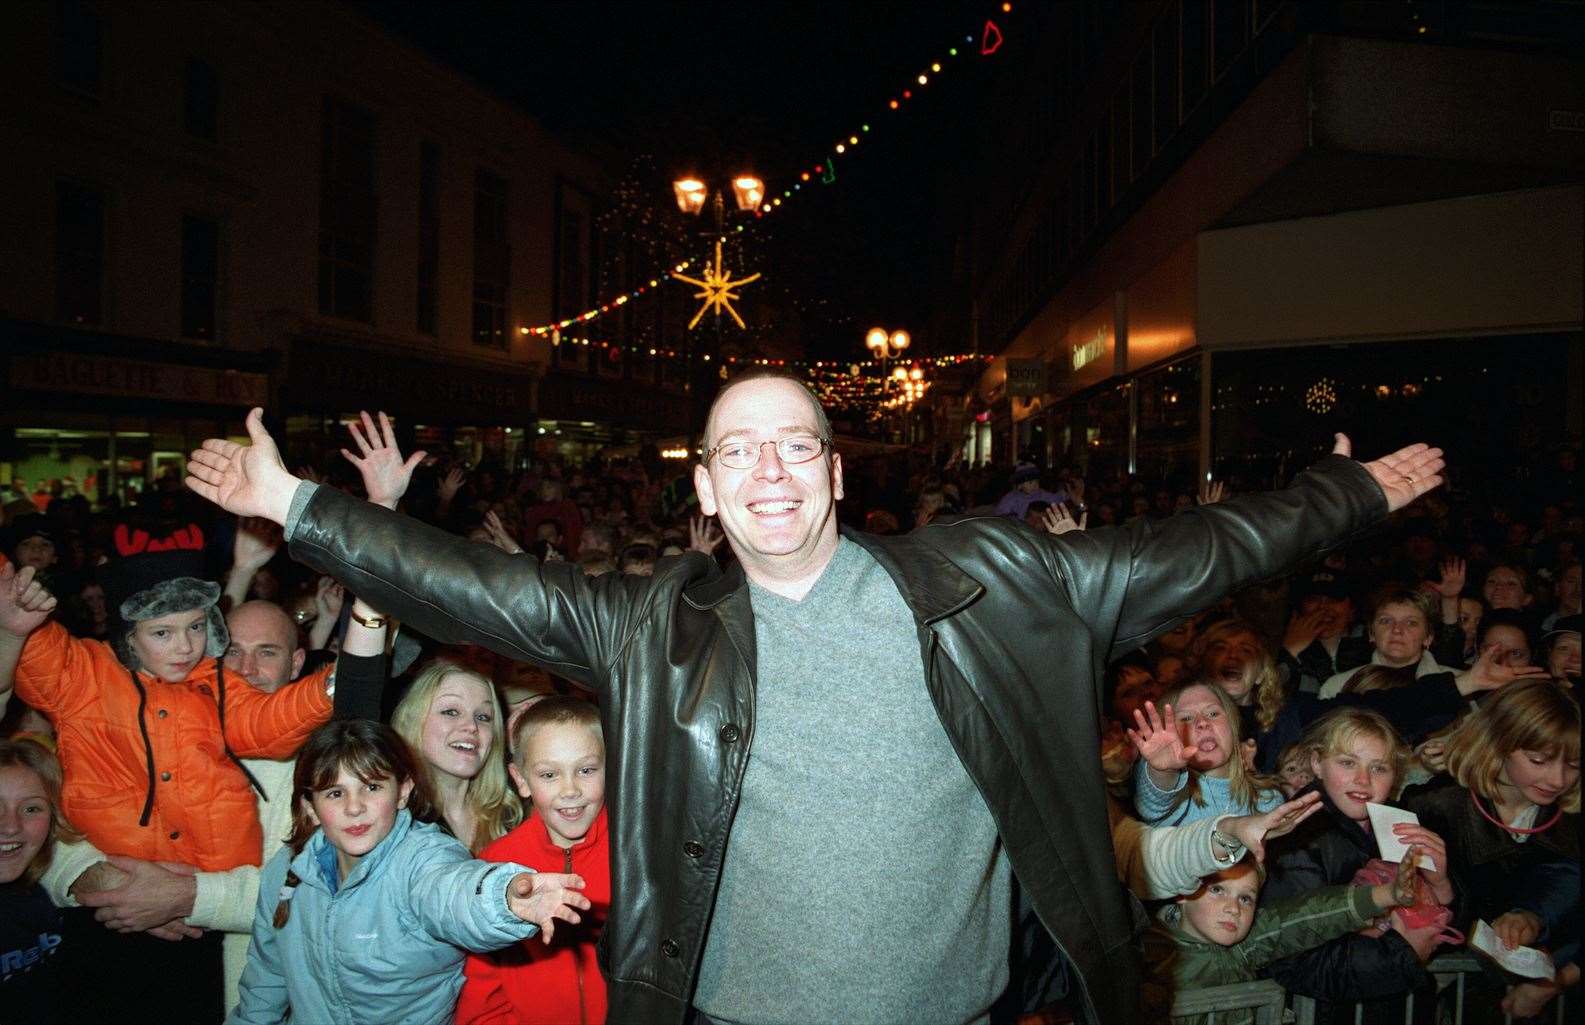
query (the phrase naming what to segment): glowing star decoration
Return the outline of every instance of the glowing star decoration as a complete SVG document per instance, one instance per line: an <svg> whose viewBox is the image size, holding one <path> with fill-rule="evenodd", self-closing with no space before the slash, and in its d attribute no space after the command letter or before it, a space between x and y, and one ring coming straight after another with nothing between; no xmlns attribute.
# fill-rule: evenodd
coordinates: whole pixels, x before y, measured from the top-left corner
<svg viewBox="0 0 1585 1025"><path fill-rule="evenodd" d="M745 323L731 304L731 300L740 298L739 294L733 290L761 278L761 273L756 273L748 277L734 280L722 268L722 242L717 240L714 263L705 267L702 280L675 273L671 275L676 279L699 287L701 291L695 294L695 298L705 299L704 304L688 325L689 330L693 330L706 313L714 308L718 318L723 307L741 330L747 328Z"/></svg>

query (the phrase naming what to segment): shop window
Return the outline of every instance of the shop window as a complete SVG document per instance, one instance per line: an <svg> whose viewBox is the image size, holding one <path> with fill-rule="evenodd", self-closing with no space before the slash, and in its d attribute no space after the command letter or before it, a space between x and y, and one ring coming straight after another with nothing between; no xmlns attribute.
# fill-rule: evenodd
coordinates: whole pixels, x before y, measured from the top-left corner
<svg viewBox="0 0 1585 1025"><path fill-rule="evenodd" d="M212 341L217 339L217 308L220 262L220 229L218 221L210 217L187 215L182 218L181 233L181 333L183 337Z"/></svg>
<svg viewBox="0 0 1585 1025"><path fill-rule="evenodd" d="M190 58L186 63L184 77L184 125L186 133L197 138L213 141L218 139L219 89L217 73L212 65L198 58Z"/></svg>
<svg viewBox="0 0 1585 1025"><path fill-rule="evenodd" d="M1192 483L1198 471L1200 380L1200 357L1195 355L1141 375L1136 380L1138 398L1135 467L1139 480L1173 483L1187 490L1193 490Z"/></svg>
<svg viewBox="0 0 1585 1025"><path fill-rule="evenodd" d="M92 188L73 182L59 181L56 187L56 294L58 319L77 325L95 325L101 323L103 308L103 280L105 256L105 202L103 194Z"/></svg>
<svg viewBox="0 0 1585 1025"><path fill-rule="evenodd" d="M499 349L509 348L507 330L510 250L508 215L508 183L504 177L480 168L475 174L474 233L473 339L476 345Z"/></svg>
<svg viewBox="0 0 1585 1025"><path fill-rule="evenodd" d="M425 141L420 143L419 158L418 232L418 254L416 292L416 330L432 337L438 333L438 283L440 228L440 150L434 142Z"/></svg>
<svg viewBox="0 0 1585 1025"><path fill-rule="evenodd" d="M1581 345L1581 335L1574 333L1292 348L1218 353L1213 357L1212 437L1214 474L1241 491L1280 485L1331 448L1334 431L1349 434L1356 454L1368 457L1426 440L1444 449L1459 486L1499 496L1521 495L1548 482L1536 476L1551 465L1551 450L1566 442L1566 428L1559 414L1569 405L1569 347Z"/></svg>
<svg viewBox="0 0 1585 1025"><path fill-rule="evenodd" d="M100 95L102 80L103 42L102 21L95 5L85 0L60 0L56 6L56 74L60 83L76 91L93 96Z"/></svg>
<svg viewBox="0 0 1585 1025"><path fill-rule="evenodd" d="M373 290L377 200L375 188L374 134L375 122L372 112L327 96L323 108L321 186L319 236L318 307L321 314L369 323L373 321Z"/></svg>

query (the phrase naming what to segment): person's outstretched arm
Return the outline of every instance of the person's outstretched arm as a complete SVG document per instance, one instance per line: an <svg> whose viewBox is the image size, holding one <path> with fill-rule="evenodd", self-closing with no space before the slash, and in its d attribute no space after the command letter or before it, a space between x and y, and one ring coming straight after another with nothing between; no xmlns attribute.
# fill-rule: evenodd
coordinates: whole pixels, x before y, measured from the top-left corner
<svg viewBox="0 0 1585 1025"><path fill-rule="evenodd" d="M1352 460L1349 439L1339 434L1332 454L1298 476L1292 485L1279 491L1243 495L1193 509L1157 522L1140 521L1127 528L1094 529L1042 539L1053 577L1067 591L1070 604L1113 659L1147 642L1177 621L1250 584L1287 572L1304 559L1344 542L1441 484L1442 452L1417 444L1365 464Z"/></svg>
<svg viewBox="0 0 1585 1025"><path fill-rule="evenodd" d="M492 546L479 545L333 490L307 485L288 471L262 421L262 410L254 409L247 417L250 446L221 439L208 439L189 461L187 483L196 493L237 514L263 516L284 525L294 558L331 575L370 604L444 643L474 643L513 658L538 664L587 687L603 685L603 666L648 592L648 581L587 578L575 566L509 557Z"/></svg>

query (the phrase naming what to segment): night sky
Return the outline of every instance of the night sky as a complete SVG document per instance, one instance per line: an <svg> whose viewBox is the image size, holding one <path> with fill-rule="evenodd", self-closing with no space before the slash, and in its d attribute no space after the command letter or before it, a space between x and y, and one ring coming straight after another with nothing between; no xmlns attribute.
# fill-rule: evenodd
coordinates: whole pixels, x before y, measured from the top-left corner
<svg viewBox="0 0 1585 1025"><path fill-rule="evenodd" d="M765 271L767 286L818 315L806 322L805 339L811 356L862 356L862 331L873 323L923 328L933 296L927 258L946 245L942 227L951 217L935 209L939 183L962 173L971 160L982 98L999 64L1017 56L1013 44L989 59L964 42L993 14L1008 30L1009 44L1017 42L1019 12L1007 17L987 2L642 3L638 2L434 3L369 0L361 8L399 35L515 102L574 145L592 141L624 162L646 152L655 156L654 202L671 205L670 179L683 169L724 175L741 166L754 169L776 195L862 121L875 129L849 160L839 158L837 184L805 189L761 225L754 269ZM920 90L912 81L934 59L948 64L939 80ZM899 113L885 104L907 84L917 93ZM954 44L962 55L950 61L945 51Z"/></svg>

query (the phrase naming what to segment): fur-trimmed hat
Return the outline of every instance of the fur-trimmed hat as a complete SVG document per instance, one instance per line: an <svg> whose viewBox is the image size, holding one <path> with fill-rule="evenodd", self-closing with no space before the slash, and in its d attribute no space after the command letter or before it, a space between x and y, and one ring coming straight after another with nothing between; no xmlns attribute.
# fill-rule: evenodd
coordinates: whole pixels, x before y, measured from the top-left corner
<svg viewBox="0 0 1585 1025"><path fill-rule="evenodd" d="M150 542L142 530L126 535L123 527L117 527L116 544L122 555L107 568L103 576L107 607L110 617L109 635L113 649L122 663L133 670L141 667L127 640L134 623L201 608L207 613L205 657L219 657L229 646L229 635L219 604L220 584L203 579L203 533L193 524L168 538Z"/></svg>

